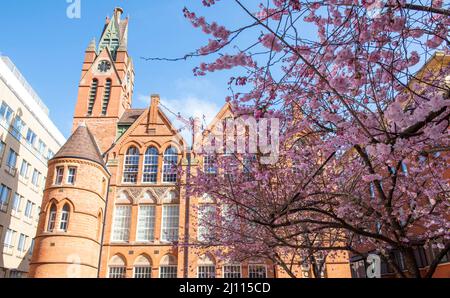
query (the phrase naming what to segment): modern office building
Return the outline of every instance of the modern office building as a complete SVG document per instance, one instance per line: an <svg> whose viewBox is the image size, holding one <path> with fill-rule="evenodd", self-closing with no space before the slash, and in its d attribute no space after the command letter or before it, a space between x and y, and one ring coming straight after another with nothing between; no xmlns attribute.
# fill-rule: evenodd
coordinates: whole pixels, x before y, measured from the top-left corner
<svg viewBox="0 0 450 298"><path fill-rule="evenodd" d="M43 191L47 174L47 163L65 142L65 138L49 118L49 111L42 101L8 57L2 56L0 60L0 277L17 277L26 276L34 245L34 240L41 207Z"/></svg>

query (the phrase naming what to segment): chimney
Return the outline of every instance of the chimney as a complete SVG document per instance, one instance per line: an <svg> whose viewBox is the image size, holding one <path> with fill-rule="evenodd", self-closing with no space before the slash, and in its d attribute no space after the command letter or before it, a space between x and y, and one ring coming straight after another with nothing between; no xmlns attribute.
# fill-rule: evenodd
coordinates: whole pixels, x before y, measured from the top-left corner
<svg viewBox="0 0 450 298"><path fill-rule="evenodd" d="M149 112L148 123L149 125L158 123L157 122L158 116L158 110L160 102L160 95L156 94L152 94L154 95L151 95L151 102Z"/></svg>

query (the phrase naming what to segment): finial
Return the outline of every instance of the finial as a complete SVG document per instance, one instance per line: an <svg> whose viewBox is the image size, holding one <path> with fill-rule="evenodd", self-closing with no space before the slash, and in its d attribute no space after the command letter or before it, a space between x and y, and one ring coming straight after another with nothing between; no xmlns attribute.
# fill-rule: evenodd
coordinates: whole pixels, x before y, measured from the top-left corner
<svg viewBox="0 0 450 298"><path fill-rule="evenodd" d="M87 49L86 51L96 52L96 41L94 37L89 44Z"/></svg>
<svg viewBox="0 0 450 298"><path fill-rule="evenodd" d="M86 123L87 122L83 121L79 123L79 127L87 127Z"/></svg>

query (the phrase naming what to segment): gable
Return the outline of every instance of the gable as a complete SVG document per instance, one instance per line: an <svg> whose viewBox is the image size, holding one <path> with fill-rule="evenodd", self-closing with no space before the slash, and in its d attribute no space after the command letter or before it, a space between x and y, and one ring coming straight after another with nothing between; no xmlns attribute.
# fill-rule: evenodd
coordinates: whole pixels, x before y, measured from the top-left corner
<svg viewBox="0 0 450 298"><path fill-rule="evenodd" d="M151 124L149 122L150 108L143 111L139 111L140 115L116 141L111 151L115 153L116 156L123 154L131 144L133 144L138 147L143 154L148 146L154 146L158 148L159 152L163 152L168 146L172 145L178 148L180 152L186 152L186 143L185 141L161 109L158 110L156 122Z"/></svg>

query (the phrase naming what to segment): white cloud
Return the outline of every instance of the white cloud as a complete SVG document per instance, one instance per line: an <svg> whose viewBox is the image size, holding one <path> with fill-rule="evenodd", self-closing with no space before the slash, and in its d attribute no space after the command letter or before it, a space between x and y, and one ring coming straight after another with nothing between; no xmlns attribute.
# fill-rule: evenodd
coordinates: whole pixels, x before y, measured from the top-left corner
<svg viewBox="0 0 450 298"><path fill-rule="evenodd" d="M186 96L188 97L173 99L161 98L161 104L164 106L163 109L164 113L169 117L175 127L179 129L184 128L181 132L183 137L190 145L192 138L192 132L188 129L184 123L177 119L176 115L180 114L184 119L188 119L192 117L196 117L200 118L205 125L209 125L209 124L214 118L222 107L213 101L201 99L193 96ZM164 107L165 107L172 112L167 111Z"/></svg>

